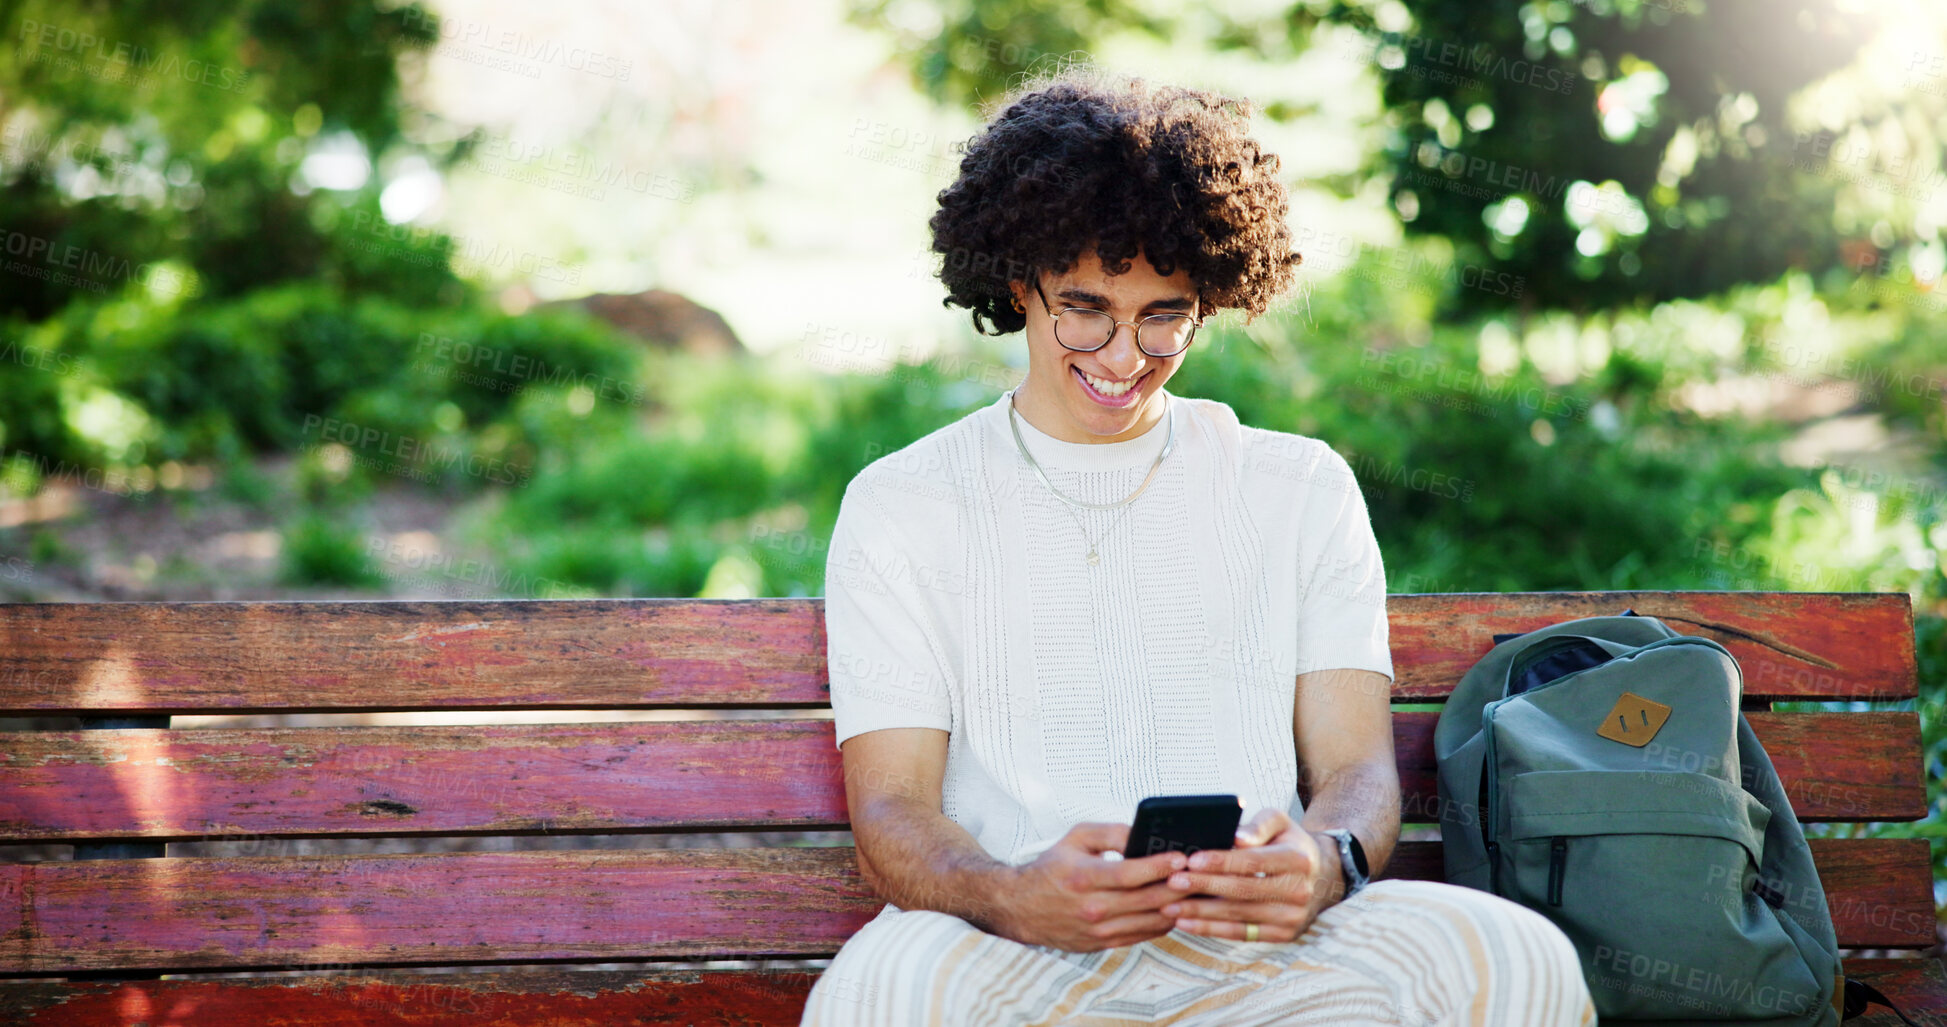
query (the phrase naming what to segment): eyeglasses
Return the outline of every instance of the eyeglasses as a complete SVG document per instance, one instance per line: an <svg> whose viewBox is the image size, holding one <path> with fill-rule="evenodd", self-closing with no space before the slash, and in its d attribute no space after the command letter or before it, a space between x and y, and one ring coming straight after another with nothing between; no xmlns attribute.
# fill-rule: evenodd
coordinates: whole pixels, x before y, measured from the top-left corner
<svg viewBox="0 0 1947 1027"><path fill-rule="evenodd" d="M1066 307L1057 311L1051 310L1037 276L1035 287L1044 307L1054 321L1057 341L1067 349L1080 352L1092 352L1103 348L1111 341L1118 326L1126 323L1135 327L1137 347L1146 355L1160 359L1175 356L1189 347L1202 320L1186 314L1166 313L1151 315L1136 321L1119 321L1106 311L1083 307Z"/></svg>

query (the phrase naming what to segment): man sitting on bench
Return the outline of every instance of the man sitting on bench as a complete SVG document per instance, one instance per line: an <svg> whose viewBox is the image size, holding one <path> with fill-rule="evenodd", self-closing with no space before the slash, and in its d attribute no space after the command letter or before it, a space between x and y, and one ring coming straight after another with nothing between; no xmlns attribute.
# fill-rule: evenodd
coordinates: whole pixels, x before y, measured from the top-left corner
<svg viewBox="0 0 1947 1027"><path fill-rule="evenodd" d="M803 1023L892 1025L1093 1022L1475 1025L1545 1027L1596 1023L1573 945L1543 916L1500 897L1444 883L1390 879L1353 889L1361 857L1382 868L1398 838L1400 795L1389 720L1391 675L1382 563L1362 497L1347 462L1320 440L1241 425L1227 404L1165 392L1208 315L1230 307L1258 316L1292 283L1296 266L1277 161L1247 136L1248 104L1206 92L1066 75L1020 95L972 140L931 224L949 300L996 334L1025 329L1029 372L1017 390L869 466L848 485L830 544L826 609L833 709L861 873L889 904L846 943L813 990ZM1233 849L1119 858L1137 802L1148 796L1233 792L1246 807ZM1299 801L1301 757L1313 797Z"/></svg>

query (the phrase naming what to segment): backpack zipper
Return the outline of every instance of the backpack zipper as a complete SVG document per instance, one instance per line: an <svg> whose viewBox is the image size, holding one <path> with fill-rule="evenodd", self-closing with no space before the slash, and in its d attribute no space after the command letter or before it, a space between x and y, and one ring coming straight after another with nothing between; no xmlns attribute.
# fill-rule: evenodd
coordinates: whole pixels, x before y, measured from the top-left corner
<svg viewBox="0 0 1947 1027"><path fill-rule="evenodd" d="M1477 806L1480 819L1480 831L1488 861L1490 875L1489 891L1499 896L1499 851L1493 827L1490 781L1497 769L1492 715L1500 703L1508 701L1505 697L1485 704L1482 711L1482 729L1485 740Z"/></svg>
<svg viewBox="0 0 1947 1027"><path fill-rule="evenodd" d="M1558 906L1562 904L1562 887L1565 870L1567 837L1559 835L1552 838L1549 871L1547 900L1551 905Z"/></svg>
<svg viewBox="0 0 1947 1027"><path fill-rule="evenodd" d="M1497 842L1489 837L1484 844L1488 859L1490 873L1489 890L1495 894L1499 895L1498 876L1499 862ZM1487 788L1484 780L1481 791L1481 798L1482 816L1485 821L1487 802ZM1483 827L1484 837L1488 834Z"/></svg>

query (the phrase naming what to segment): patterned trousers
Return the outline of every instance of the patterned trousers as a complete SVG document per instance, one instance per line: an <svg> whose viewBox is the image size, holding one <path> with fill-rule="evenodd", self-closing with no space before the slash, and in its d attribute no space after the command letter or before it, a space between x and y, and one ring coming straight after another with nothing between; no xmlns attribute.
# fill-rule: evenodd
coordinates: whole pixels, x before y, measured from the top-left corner
<svg viewBox="0 0 1947 1027"><path fill-rule="evenodd" d="M1381 1025L1399 1027L1595 1027L1596 1012L1570 939L1539 913L1485 892L1439 882L1384 879L1322 912L1295 942L1232 942L1178 931L1138 944L1084 954L1023 944L981 931L960 918L928 910L904 910L888 905L844 945L812 991L801 1027L956 1025L1179 1025Z"/></svg>

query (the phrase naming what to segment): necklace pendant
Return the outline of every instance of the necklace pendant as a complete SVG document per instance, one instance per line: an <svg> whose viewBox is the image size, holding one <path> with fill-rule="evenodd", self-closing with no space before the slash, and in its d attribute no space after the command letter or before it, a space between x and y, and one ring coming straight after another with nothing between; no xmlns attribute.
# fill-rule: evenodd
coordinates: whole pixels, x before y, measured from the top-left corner
<svg viewBox="0 0 1947 1027"><path fill-rule="evenodd" d="M1093 567L1099 564L1099 557L1095 548L1091 547L1086 556L1087 563Z"/></svg>

